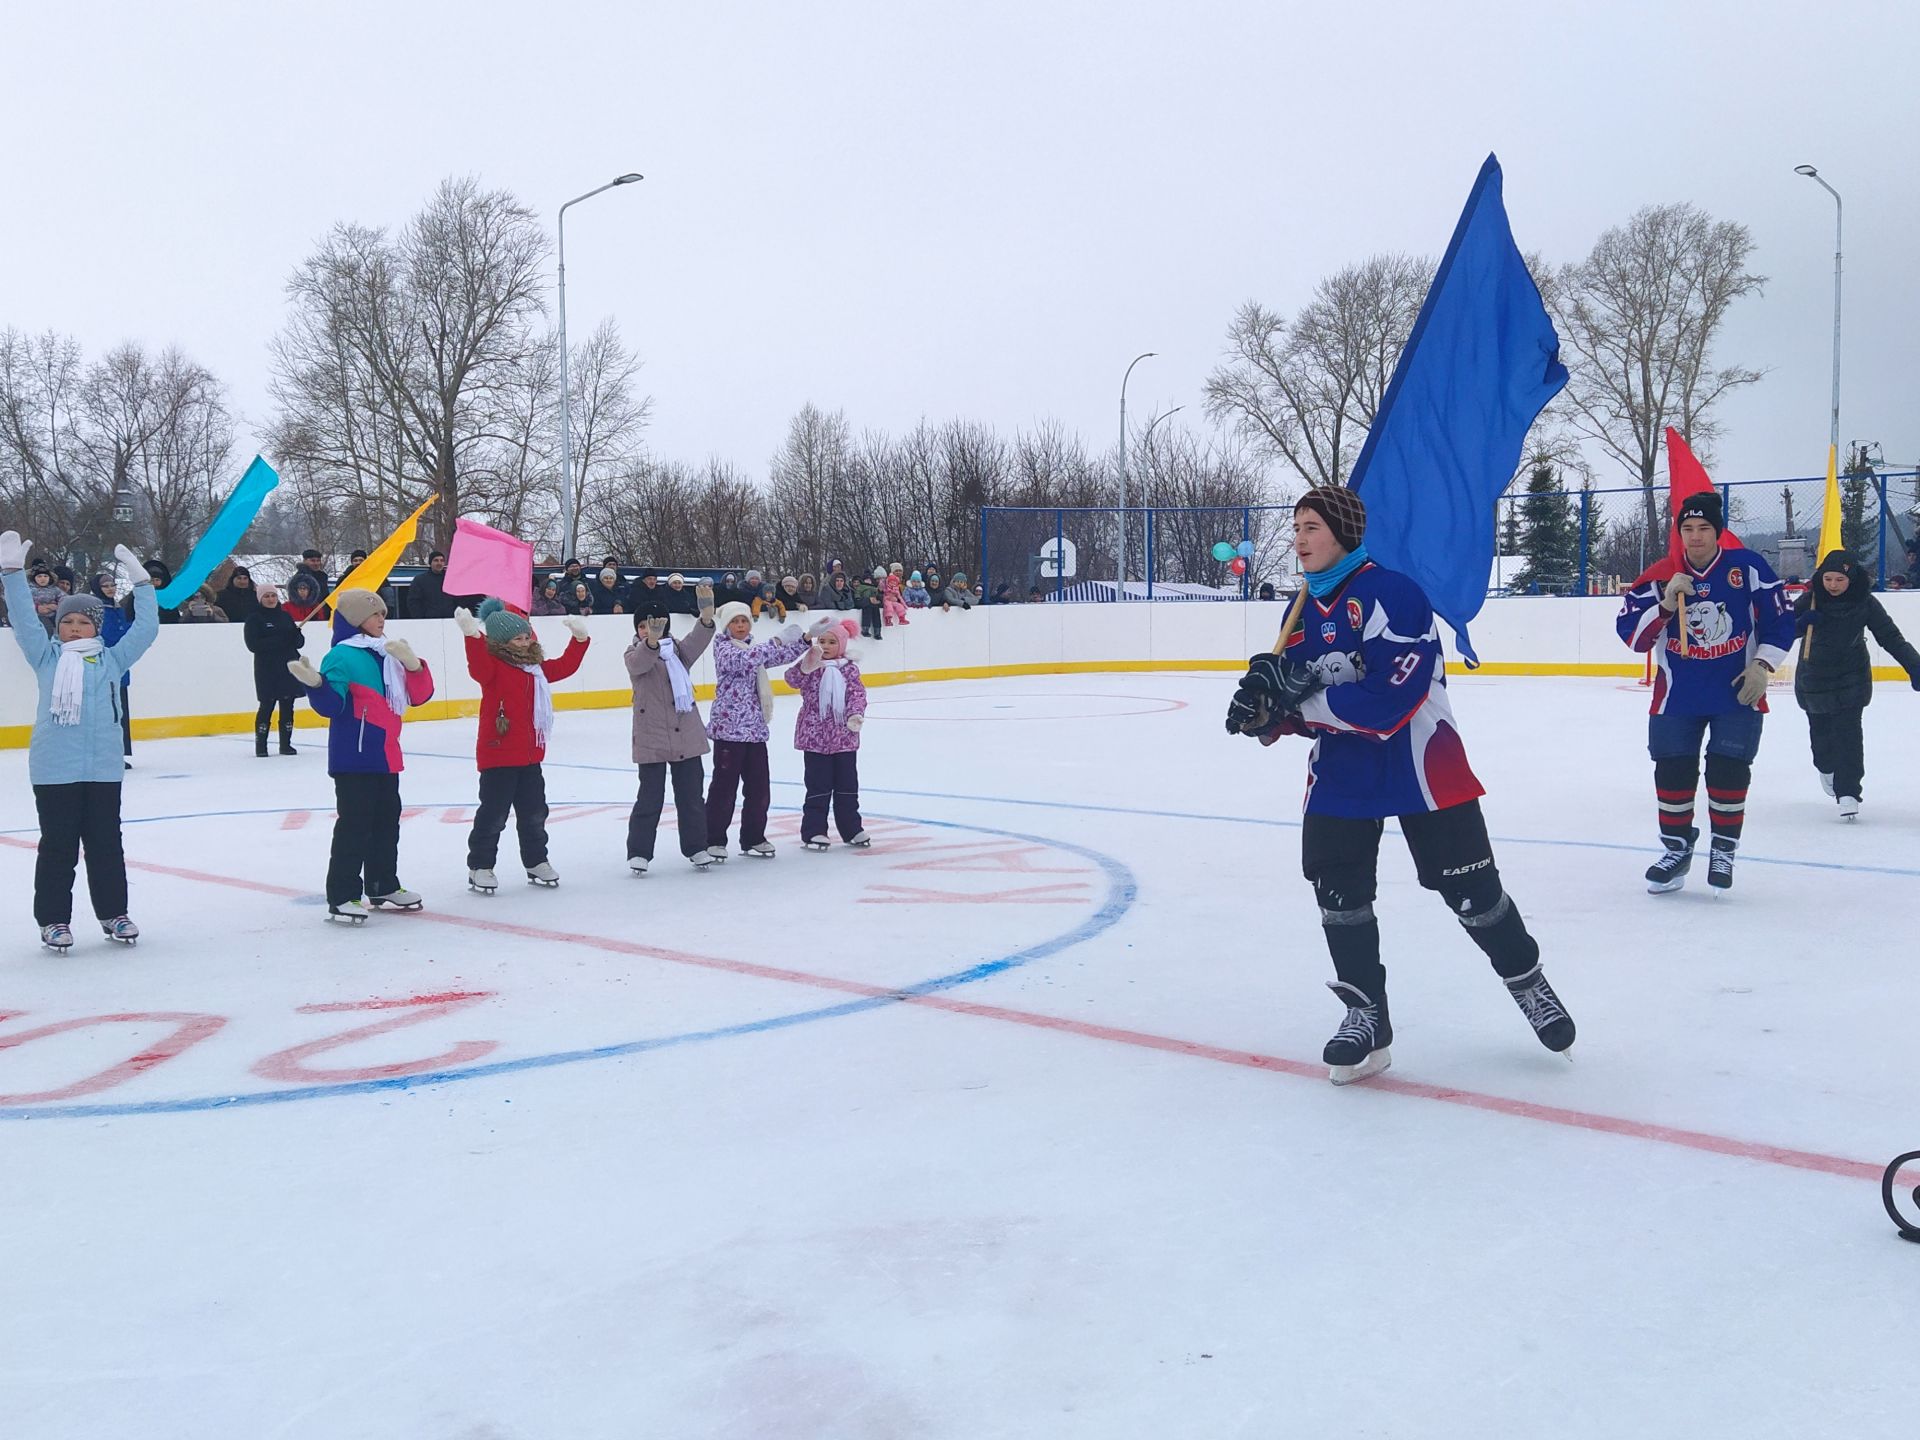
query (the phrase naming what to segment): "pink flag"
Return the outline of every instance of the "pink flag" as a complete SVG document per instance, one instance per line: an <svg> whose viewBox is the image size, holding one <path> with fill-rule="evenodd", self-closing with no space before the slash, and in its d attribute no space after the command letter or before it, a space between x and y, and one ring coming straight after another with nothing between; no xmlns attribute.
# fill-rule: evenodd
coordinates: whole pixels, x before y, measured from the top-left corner
<svg viewBox="0 0 1920 1440"><path fill-rule="evenodd" d="M462 518L455 521L455 536L450 544L444 586L446 594L496 596L524 614L531 610L533 545L473 520Z"/></svg>

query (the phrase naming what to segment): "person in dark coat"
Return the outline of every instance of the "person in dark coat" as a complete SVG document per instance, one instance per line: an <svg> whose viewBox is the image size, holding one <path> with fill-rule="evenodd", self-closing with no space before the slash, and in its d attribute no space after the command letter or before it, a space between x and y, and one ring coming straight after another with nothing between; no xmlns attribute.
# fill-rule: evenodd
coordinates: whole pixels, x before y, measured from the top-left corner
<svg viewBox="0 0 1920 1440"><path fill-rule="evenodd" d="M110 649L131 630L133 622L132 602L130 596L124 601L119 598L119 584L117 576L110 572L99 572L93 578L89 591L102 601L103 608L99 639ZM131 769L131 731L129 699L130 670L122 675L120 683L121 699L120 707L123 745L123 768Z"/></svg>
<svg viewBox="0 0 1920 1440"><path fill-rule="evenodd" d="M668 593L660 583L658 573L651 569L644 570L630 588L627 597L627 608L629 613L642 618L652 618L668 614Z"/></svg>
<svg viewBox="0 0 1920 1440"><path fill-rule="evenodd" d="M601 615L626 613L626 592L618 570L611 566L605 566L586 584L592 601L592 613Z"/></svg>
<svg viewBox="0 0 1920 1440"><path fill-rule="evenodd" d="M1793 668L1796 703L1807 713L1813 759L1827 793L1835 797L1843 820L1859 815L1864 773L1863 711L1871 699L1873 685L1866 632L1904 668L1914 689L1920 690L1920 653L1905 639L1872 592L1864 569L1847 551L1835 550L1823 559L1812 584L1796 604L1795 627L1804 637Z"/></svg>
<svg viewBox="0 0 1920 1440"><path fill-rule="evenodd" d="M249 571L245 566L235 566L226 584L218 593L214 602L231 623L243 623L258 606L258 596Z"/></svg>
<svg viewBox="0 0 1920 1440"><path fill-rule="evenodd" d="M408 618L429 619L451 619L457 603L455 598L447 595L444 586L447 558L443 551L435 550L429 554L427 570L413 579L408 585L406 595Z"/></svg>
<svg viewBox="0 0 1920 1440"><path fill-rule="evenodd" d="M258 589L258 605L244 622L244 642L253 656L255 690L259 705L255 723L256 757L267 757L269 730L276 706L279 712L279 752L283 757L297 754L292 742L293 701L305 693L304 687L288 672L288 663L299 657L306 636L280 601L277 588L263 585Z"/></svg>
<svg viewBox="0 0 1920 1440"><path fill-rule="evenodd" d="M157 592L166 588L172 583L174 577L170 567L158 558L152 558L143 562L143 566L150 578ZM178 607L170 609L162 608L159 612L159 622L163 624L180 623L181 617Z"/></svg>
<svg viewBox="0 0 1920 1440"><path fill-rule="evenodd" d="M320 550L309 548L303 554L301 564L294 571L285 589L283 603L297 623L304 623L320 606L332 589Z"/></svg>

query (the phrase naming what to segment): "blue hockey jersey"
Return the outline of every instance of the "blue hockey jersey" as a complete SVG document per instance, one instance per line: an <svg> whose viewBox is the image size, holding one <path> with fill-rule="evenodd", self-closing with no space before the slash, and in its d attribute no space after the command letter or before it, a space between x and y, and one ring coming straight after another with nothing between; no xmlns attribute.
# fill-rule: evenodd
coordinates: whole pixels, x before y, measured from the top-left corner
<svg viewBox="0 0 1920 1440"><path fill-rule="evenodd" d="M1470 801L1485 793L1470 768L1450 706L1437 625L1429 602L1417 584L1406 576L1368 563L1326 599L1308 598L1285 654L1314 668L1328 684L1302 705L1299 725L1317 739L1310 760L1305 810L1309 813L1358 818L1379 818L1444 809Z"/></svg>
<svg viewBox="0 0 1920 1440"><path fill-rule="evenodd" d="M1713 715L1740 709L1735 689L1750 656L1776 668L1785 660L1795 634L1792 607L1781 583L1763 557L1742 547L1725 547L1703 571L1683 559L1657 561L1625 594L1616 624L1619 635L1635 651L1652 653L1655 660L1651 714ZM1679 614L1662 612L1659 603L1668 579L1684 570L1696 588L1685 604L1688 651L1681 654ZM1767 711L1764 695L1754 708Z"/></svg>

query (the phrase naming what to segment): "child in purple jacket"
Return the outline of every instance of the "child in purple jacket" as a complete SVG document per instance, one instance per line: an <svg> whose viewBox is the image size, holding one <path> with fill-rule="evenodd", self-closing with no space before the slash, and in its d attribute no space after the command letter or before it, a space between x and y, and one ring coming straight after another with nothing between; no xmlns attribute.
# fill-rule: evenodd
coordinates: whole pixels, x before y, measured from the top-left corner
<svg viewBox="0 0 1920 1440"><path fill-rule="evenodd" d="M851 618L829 622L813 630L807 653L783 677L801 694L794 744L804 755L805 795L801 827L803 843L809 851L830 848L826 833L829 800L842 841L856 848L866 848L872 843L862 825L859 809L857 755L867 704L867 691L846 648L859 627Z"/></svg>
<svg viewBox="0 0 1920 1440"><path fill-rule="evenodd" d="M752 614L746 604L734 602L721 606L715 615L719 633L709 652L715 670L716 689L706 729L713 746L714 766L706 803L708 852L715 861L725 861L737 790L744 784L740 834L741 853L758 858L772 858L776 852L765 836L770 802L768 746L772 696L768 668L790 662L808 650L808 643L798 625L788 626L772 639L754 643Z"/></svg>

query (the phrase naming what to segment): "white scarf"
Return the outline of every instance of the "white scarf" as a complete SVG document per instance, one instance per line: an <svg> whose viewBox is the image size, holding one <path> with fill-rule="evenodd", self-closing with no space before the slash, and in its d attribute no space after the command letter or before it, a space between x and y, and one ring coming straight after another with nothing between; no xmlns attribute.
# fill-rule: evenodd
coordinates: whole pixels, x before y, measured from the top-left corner
<svg viewBox="0 0 1920 1440"><path fill-rule="evenodd" d="M107 647L98 637L63 642L52 687L50 707L53 721L61 725L77 725L80 721L84 692L85 660L98 655Z"/></svg>
<svg viewBox="0 0 1920 1440"><path fill-rule="evenodd" d="M844 728L846 717L847 683L843 668L846 662L842 659L824 660L824 672L821 678L817 705L818 713L838 727Z"/></svg>
<svg viewBox="0 0 1920 1440"><path fill-rule="evenodd" d="M554 722L554 710L551 687L542 665L519 665L518 667L533 677L534 690L533 709L534 728L538 745L543 751L548 745Z"/></svg>
<svg viewBox="0 0 1920 1440"><path fill-rule="evenodd" d="M677 643L668 635L661 638L660 649L671 686L675 710L683 715L694 711L694 697L689 675L677 651Z"/></svg>
<svg viewBox="0 0 1920 1440"><path fill-rule="evenodd" d="M338 642L343 646L366 649L372 652L380 661L386 699L396 715L403 715L409 707L406 679L407 672L400 662L388 654L385 640L361 633Z"/></svg>

